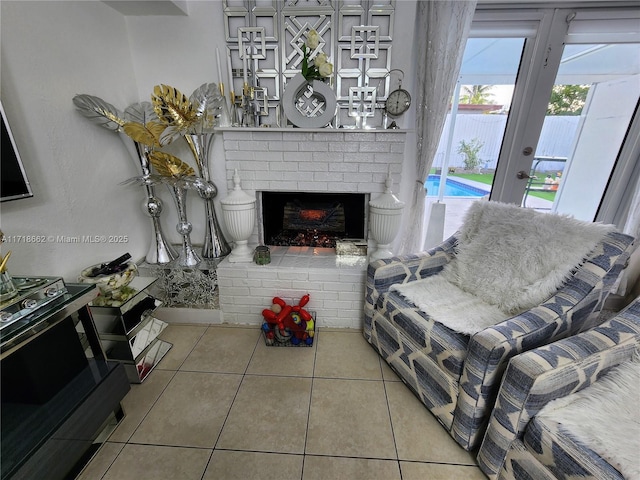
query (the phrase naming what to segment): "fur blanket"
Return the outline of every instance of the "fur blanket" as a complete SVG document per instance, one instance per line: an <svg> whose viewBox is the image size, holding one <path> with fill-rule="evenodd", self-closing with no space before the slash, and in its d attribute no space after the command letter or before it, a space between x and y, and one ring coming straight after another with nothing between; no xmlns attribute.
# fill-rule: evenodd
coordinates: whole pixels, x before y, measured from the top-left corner
<svg viewBox="0 0 640 480"><path fill-rule="evenodd" d="M438 280L430 278L391 287L437 321L457 331L471 334L538 305L553 295L580 265L606 234L614 230L615 226L581 221L565 215L543 213L509 204L496 202L476 201L467 212L459 236L455 259L445 266ZM476 306L466 311L453 324L441 319L456 316L449 311L457 309L458 290L477 299ZM483 309L482 319L467 320L475 315L474 308ZM433 296L428 290L436 284L439 291ZM491 307L491 315L485 316L487 303Z"/></svg>
<svg viewBox="0 0 640 480"><path fill-rule="evenodd" d="M425 279L401 285L392 285L391 290L397 292L421 310L429 315L440 323L453 330L468 335L472 335L486 328L510 317L493 305L484 302L478 297L468 293L448 281L441 275L434 275Z"/></svg>
<svg viewBox="0 0 640 480"><path fill-rule="evenodd" d="M602 378L590 386L574 394L551 401L537 414L538 418L556 422L575 439L592 449L621 473L626 479L640 479L640 410L638 403L640 396L640 359L637 352L632 360L615 367Z"/></svg>

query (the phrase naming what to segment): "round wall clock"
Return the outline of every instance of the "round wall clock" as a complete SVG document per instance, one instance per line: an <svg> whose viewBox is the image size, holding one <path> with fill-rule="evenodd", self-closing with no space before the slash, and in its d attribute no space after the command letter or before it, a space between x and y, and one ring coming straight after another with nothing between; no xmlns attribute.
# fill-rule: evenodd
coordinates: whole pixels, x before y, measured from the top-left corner
<svg viewBox="0 0 640 480"><path fill-rule="evenodd" d="M409 93L405 89L399 88L389 93L387 98L385 106L385 111L391 116L397 116L401 115L408 110L411 104L411 97Z"/></svg>

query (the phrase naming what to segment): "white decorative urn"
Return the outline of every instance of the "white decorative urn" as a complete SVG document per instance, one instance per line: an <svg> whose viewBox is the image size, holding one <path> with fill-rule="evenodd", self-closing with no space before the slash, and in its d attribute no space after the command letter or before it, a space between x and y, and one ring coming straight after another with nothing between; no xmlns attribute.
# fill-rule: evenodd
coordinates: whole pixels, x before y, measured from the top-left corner
<svg viewBox="0 0 640 480"><path fill-rule="evenodd" d="M377 244L377 249L370 254L370 261L393 256L391 245L397 234L401 225L402 213L405 204L398 199L392 192L391 188L392 184L392 179L390 175L386 178L385 187L386 185L385 193L376 199L369 202L370 233Z"/></svg>
<svg viewBox="0 0 640 480"><path fill-rule="evenodd" d="M233 176L234 187L231 193L224 199L220 201L222 208L223 216L225 223L234 243L234 247L230 254L227 258L229 262L253 262L253 252L248 245L248 240L253 232L256 219L256 199L245 192L241 189L239 176L236 169Z"/></svg>

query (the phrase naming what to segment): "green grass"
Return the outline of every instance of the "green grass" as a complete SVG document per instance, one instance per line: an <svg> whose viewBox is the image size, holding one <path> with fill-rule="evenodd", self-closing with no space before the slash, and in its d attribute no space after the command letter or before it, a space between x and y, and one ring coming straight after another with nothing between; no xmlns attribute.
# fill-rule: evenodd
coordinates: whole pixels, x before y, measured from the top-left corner
<svg viewBox="0 0 640 480"><path fill-rule="evenodd" d="M455 173L457 174L449 174L449 176L453 176L470 180L490 185L493 183L494 174L461 174Z"/></svg>
<svg viewBox="0 0 640 480"><path fill-rule="evenodd" d="M457 173L453 174L449 174L449 176L462 178L470 180L489 185L492 185L494 177L494 175L489 173L485 174L476 174ZM530 191L528 195L539 198L553 202L556 195L556 191ZM433 168L432 174L436 172Z"/></svg>

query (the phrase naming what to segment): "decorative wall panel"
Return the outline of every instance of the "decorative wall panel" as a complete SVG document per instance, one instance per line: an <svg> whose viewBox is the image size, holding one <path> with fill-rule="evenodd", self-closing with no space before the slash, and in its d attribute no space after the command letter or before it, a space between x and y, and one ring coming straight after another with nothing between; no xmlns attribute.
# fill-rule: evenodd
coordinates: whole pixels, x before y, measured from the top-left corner
<svg viewBox="0 0 640 480"><path fill-rule="evenodd" d="M285 84L300 71L303 57L302 46L310 29L316 30L321 38L320 44L311 54L311 58L321 51L327 54L335 69L329 85L335 91L338 102L337 114L331 126L347 128L381 127L383 123L383 107L389 91L395 0L223 0L222 7L225 18L226 52L231 61L233 84L231 90L240 96L242 89L244 56L249 70L249 83L253 85L260 108L260 125L285 126L287 121L283 114L280 103Z"/></svg>

